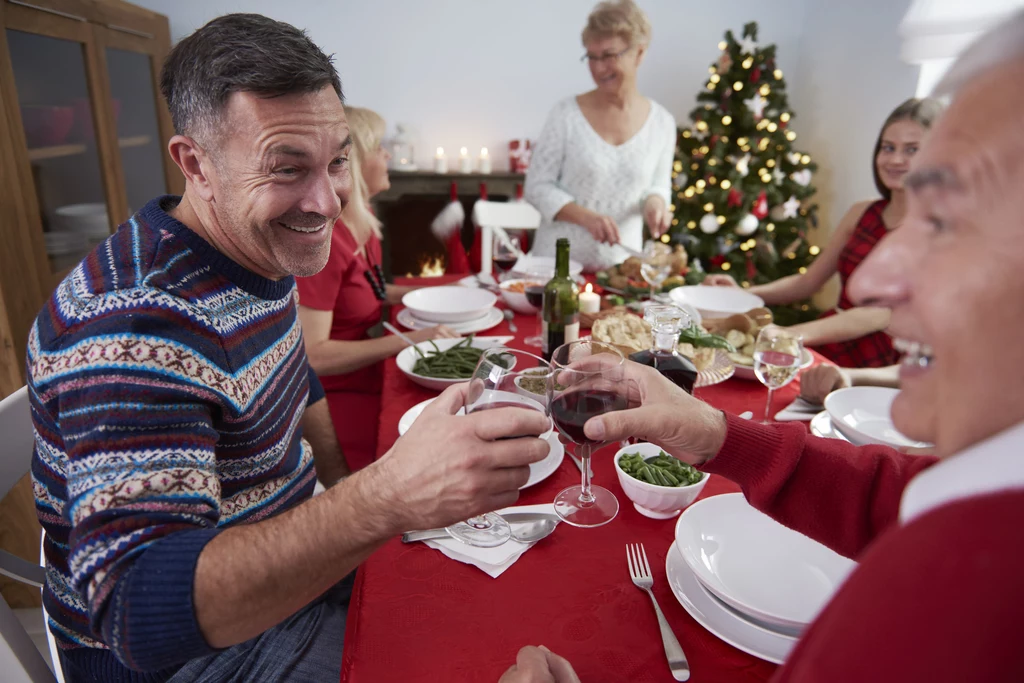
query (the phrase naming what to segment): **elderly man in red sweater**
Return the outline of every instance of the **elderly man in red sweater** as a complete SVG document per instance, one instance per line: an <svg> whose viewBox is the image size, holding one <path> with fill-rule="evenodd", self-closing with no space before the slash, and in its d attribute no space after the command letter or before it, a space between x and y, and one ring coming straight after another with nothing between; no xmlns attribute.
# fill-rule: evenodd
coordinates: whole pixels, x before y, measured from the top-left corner
<svg viewBox="0 0 1024 683"><path fill-rule="evenodd" d="M953 66L938 91L955 95L951 107L933 130L905 182L911 199L905 222L881 243L853 277L852 289L860 305L886 306L893 311L889 333L903 341L902 390L891 410L896 427L911 438L935 442L937 457L905 455L884 447L862 447L810 437L800 424L764 426L723 414L681 392L648 368L633 368L643 396L641 407L592 419L585 427L592 439L613 441L629 435L656 442L680 459L739 482L749 502L773 518L860 562L858 567L803 636L774 680L827 683L877 681L948 682L1024 681L1024 634L1019 623L1024 611L1024 342L1024 124L1024 11L980 40ZM567 662L547 652L528 647L501 682L575 681Z"/></svg>

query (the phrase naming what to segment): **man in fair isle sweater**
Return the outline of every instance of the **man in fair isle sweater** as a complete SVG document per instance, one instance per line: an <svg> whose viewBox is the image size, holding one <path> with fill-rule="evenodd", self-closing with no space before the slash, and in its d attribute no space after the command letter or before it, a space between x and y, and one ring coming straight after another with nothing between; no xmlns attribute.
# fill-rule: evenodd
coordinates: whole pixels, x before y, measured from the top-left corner
<svg viewBox="0 0 1024 683"><path fill-rule="evenodd" d="M46 531L47 578L44 599L67 681L338 681L349 585L342 581L372 550L404 530L442 526L513 503L530 465L547 454L545 417L512 408L454 418L464 401L463 388L446 391L387 456L348 478L319 384L310 373L296 312L295 275L314 275L327 260L332 227L349 196L349 139L338 76L329 58L296 28L256 15L227 15L207 24L171 50L160 81L177 131L168 148L186 180L185 196L155 198L99 246L59 285L31 330L27 367L36 443L33 476L38 515ZM317 474L327 491L311 499Z"/></svg>
<svg viewBox="0 0 1024 683"><path fill-rule="evenodd" d="M738 482L752 506L860 563L803 636L773 681L806 683L966 683L1024 681L1021 618L1024 613L1024 343L1024 125L1024 11L980 39L954 65L937 90L955 97L931 133L905 181L910 204L905 222L884 239L855 273L851 285L858 304L891 308L890 333L903 341L902 390L892 407L892 418L901 432L914 439L934 442L938 458L907 455L879 446L862 447L808 436L802 424L760 425L717 412L667 383L658 373L635 365L644 405L590 420L585 429L593 439L614 441L628 435L654 441L680 459ZM564 660L534 648L525 649L501 683L573 681Z"/></svg>

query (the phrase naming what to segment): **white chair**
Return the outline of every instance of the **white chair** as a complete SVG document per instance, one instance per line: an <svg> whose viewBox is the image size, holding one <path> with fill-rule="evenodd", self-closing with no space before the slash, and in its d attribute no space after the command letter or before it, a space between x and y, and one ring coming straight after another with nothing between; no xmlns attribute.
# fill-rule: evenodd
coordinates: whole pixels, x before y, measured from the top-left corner
<svg viewBox="0 0 1024 683"><path fill-rule="evenodd" d="M504 229L535 230L539 227L541 220L540 212L529 203L523 201L509 202L496 202L481 200L474 203L473 214L474 222L481 227L481 275L490 275L492 268L492 258L493 242L495 238L507 240L508 236L504 233Z"/></svg>
<svg viewBox="0 0 1024 683"><path fill-rule="evenodd" d="M64 683L53 635L47 625L46 632L54 668L52 673L30 637L5 600L0 599L0 676L7 683ZM15 484L30 470L34 444L34 433L31 420L27 387L22 388L0 401L0 498L4 497ZM0 549L0 574L24 583L41 588L45 581L45 560L41 554L40 564L31 563ZM47 620L44 609L43 618L45 627Z"/></svg>

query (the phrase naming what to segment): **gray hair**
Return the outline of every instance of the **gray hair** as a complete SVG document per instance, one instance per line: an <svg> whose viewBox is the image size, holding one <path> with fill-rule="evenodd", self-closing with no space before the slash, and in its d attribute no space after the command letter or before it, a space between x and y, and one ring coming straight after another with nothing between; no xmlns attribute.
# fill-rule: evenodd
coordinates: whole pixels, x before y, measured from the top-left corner
<svg viewBox="0 0 1024 683"><path fill-rule="evenodd" d="M343 101L340 80L330 57L311 41L305 33L291 25L261 15L240 13L225 15L212 20L182 40L172 49L163 66L160 85L177 132L195 137L208 134L215 128L222 110L232 92L251 92L270 98L291 94L315 92L329 85Z"/></svg>
<svg viewBox="0 0 1024 683"><path fill-rule="evenodd" d="M1016 58L1024 56L1024 10L1021 10L983 34L972 43L957 59L934 89L933 95L940 96L953 94L988 69Z"/></svg>

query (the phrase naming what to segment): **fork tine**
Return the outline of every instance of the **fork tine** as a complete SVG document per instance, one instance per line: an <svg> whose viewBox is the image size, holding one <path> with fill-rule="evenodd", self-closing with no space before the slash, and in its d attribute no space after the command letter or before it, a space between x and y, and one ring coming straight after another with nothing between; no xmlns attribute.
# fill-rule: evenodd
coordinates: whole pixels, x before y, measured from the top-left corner
<svg viewBox="0 0 1024 683"><path fill-rule="evenodd" d="M653 577L646 555L646 553L643 544L639 544L639 548L643 558L644 572L645 577Z"/></svg>
<svg viewBox="0 0 1024 683"><path fill-rule="evenodd" d="M626 554L629 571L631 578L635 575L631 550L630 544L626 543Z"/></svg>

